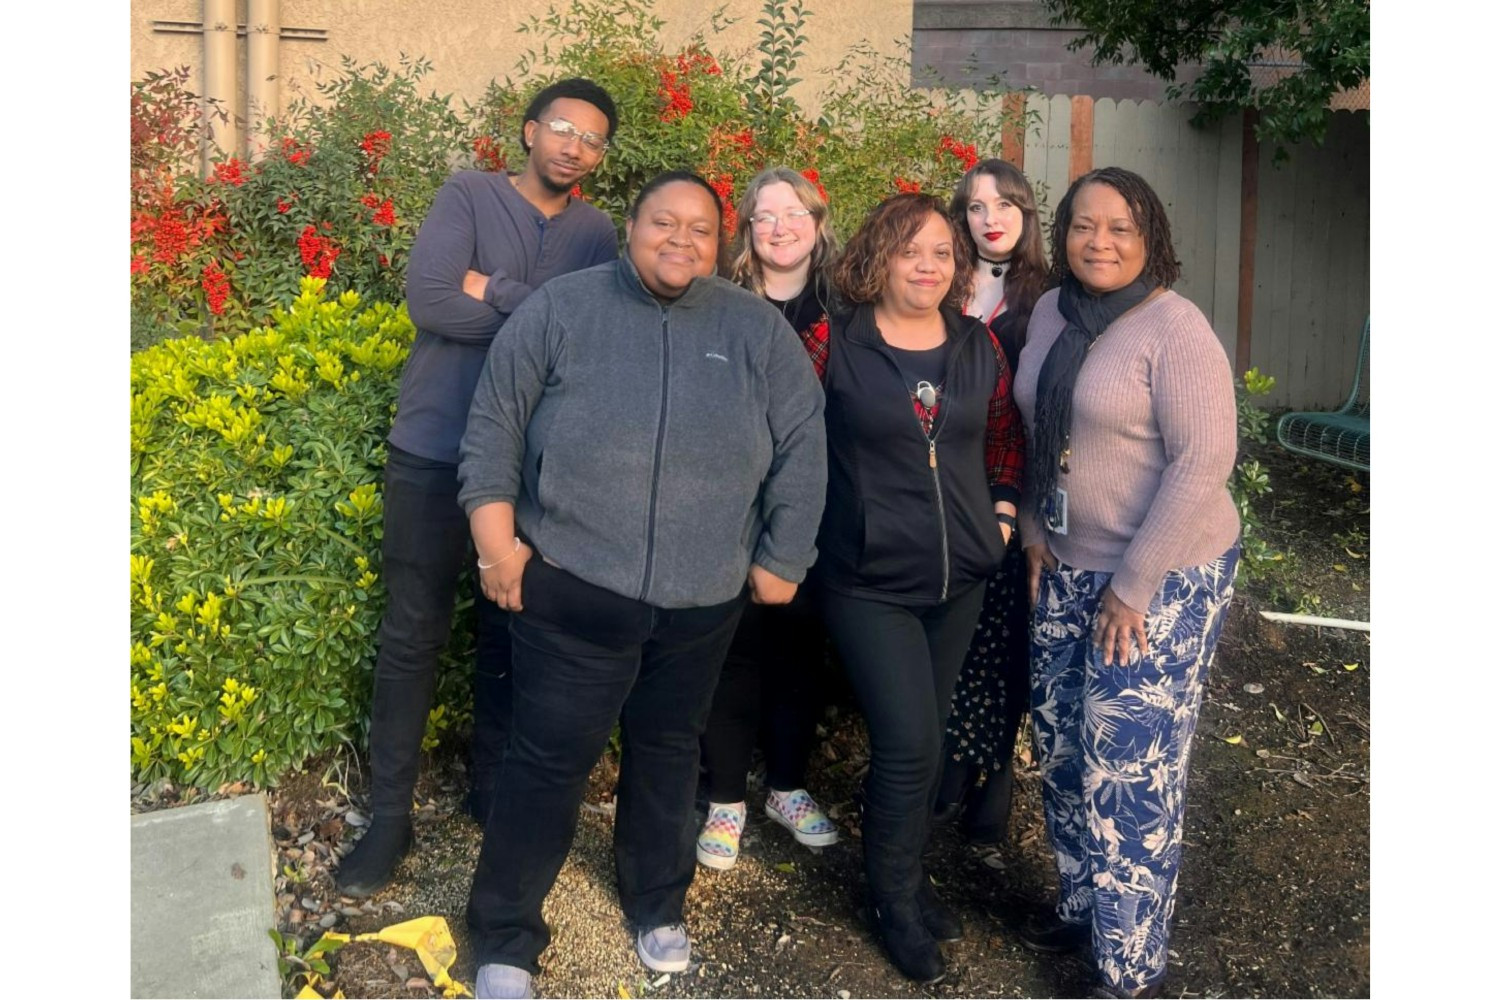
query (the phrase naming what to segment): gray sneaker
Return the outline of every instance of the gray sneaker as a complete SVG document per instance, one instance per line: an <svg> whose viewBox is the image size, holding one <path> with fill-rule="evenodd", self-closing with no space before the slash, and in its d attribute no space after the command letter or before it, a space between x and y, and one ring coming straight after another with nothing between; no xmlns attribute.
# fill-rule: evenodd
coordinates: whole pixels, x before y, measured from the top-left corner
<svg viewBox="0 0 1500 1000"><path fill-rule="evenodd" d="M522 968L501 964L488 964L480 967L476 975L475 992L476 1000L528 1000L534 996L531 987L531 974Z"/></svg>
<svg viewBox="0 0 1500 1000"><path fill-rule="evenodd" d="M639 958L646 966L654 971L672 973L685 971L689 966L691 954L690 940L684 925L679 923L655 928L638 930L636 948Z"/></svg>

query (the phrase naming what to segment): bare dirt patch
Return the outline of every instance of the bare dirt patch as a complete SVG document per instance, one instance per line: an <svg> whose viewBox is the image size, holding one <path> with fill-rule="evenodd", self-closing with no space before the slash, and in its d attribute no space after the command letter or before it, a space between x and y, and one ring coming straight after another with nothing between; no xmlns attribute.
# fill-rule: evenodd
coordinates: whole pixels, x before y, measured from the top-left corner
<svg viewBox="0 0 1500 1000"><path fill-rule="evenodd" d="M1271 472L1274 491L1260 508L1270 542L1296 551L1289 574L1276 586L1242 578L1211 677L1195 746L1168 994L1187 996L1369 996L1369 641L1366 633L1273 624L1257 612L1300 605L1321 615L1368 620L1368 482L1365 477L1290 458L1273 447L1253 450ZM546 996L772 997L1079 996L1091 987L1091 971L1082 959L1035 956L1019 947L1013 930L1055 887L1034 769L1023 756L1008 841L998 849L972 849L952 829L935 832L926 863L968 925L965 940L945 948L952 971L945 983L924 990L896 973L858 917L863 874L851 799L868 753L862 724L846 703L828 718L809 784L845 827L843 842L815 855L753 809L740 864L728 873L700 869L687 901L696 962L687 973L661 978L639 965L616 903L610 850L612 763L600 761L575 844L544 912L554 933L536 987ZM481 833L459 808L464 776L451 755L431 762L418 792L417 845L391 886L368 903L338 899L328 871L332 854L352 843L361 818L348 804L363 779L333 766L315 768L274 791L282 930L310 944L323 924L358 933L427 913L445 915L459 945L458 979L473 982L463 914ZM385 945L355 944L336 955L332 984L350 997L436 996L414 955Z"/></svg>

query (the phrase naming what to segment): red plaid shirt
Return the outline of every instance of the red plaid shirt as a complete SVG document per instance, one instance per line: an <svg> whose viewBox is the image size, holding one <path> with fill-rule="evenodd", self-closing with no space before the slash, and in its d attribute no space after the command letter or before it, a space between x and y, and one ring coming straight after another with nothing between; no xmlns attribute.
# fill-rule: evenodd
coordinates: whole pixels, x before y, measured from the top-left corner
<svg viewBox="0 0 1500 1000"><path fill-rule="evenodd" d="M1018 503L1025 453L1023 424L1011 392L1012 375L1004 353L994 334L986 329L997 362L997 379L989 404L985 446L987 478L993 498ZM808 353L820 382L825 380L830 348L829 319L825 316L799 334ZM913 396L913 407L925 433L930 434L942 400L929 409ZM1006 495L996 496L995 487L1002 487Z"/></svg>

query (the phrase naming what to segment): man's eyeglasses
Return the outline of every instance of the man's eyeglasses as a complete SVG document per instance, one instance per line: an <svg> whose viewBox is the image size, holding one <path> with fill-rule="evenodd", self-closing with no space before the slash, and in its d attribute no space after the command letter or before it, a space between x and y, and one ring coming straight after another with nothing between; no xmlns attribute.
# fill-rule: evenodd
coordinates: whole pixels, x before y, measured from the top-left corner
<svg viewBox="0 0 1500 1000"><path fill-rule="evenodd" d="M559 118L539 123L546 126L555 134L566 140L576 136L586 148L599 154L605 152L609 146L609 142L605 136L595 132L586 132L579 129L572 123L564 119Z"/></svg>
<svg viewBox="0 0 1500 1000"><path fill-rule="evenodd" d="M773 229L779 221L784 228L808 219L813 213L807 209L792 209L779 216L768 212L753 215L750 220L753 227L764 230Z"/></svg>

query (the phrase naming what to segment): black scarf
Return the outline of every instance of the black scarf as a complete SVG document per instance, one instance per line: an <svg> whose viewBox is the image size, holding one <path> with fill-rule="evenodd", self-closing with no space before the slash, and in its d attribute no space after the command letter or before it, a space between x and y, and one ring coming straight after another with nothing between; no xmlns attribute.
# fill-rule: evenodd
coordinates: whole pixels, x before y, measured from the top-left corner
<svg viewBox="0 0 1500 1000"><path fill-rule="evenodd" d="M1146 299L1156 288L1143 275L1122 288L1097 296L1087 293L1076 278L1069 274L1061 283L1058 307L1067 324L1048 352L1038 377L1033 438L1029 443L1029 475L1038 504L1038 514L1044 519L1070 444L1073 398L1076 381L1089 351L1099 336L1121 315Z"/></svg>

